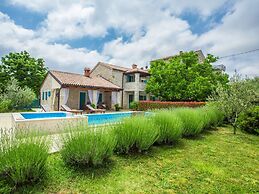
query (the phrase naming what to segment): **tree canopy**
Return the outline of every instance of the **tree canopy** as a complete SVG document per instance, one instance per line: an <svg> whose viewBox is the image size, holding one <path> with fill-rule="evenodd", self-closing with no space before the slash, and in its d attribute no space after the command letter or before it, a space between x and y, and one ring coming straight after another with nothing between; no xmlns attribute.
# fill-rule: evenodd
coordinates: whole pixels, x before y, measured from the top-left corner
<svg viewBox="0 0 259 194"><path fill-rule="evenodd" d="M164 100L169 101L205 101L207 98L216 87L218 83L225 85L228 83L228 78L227 74L221 72L214 69L211 64L217 60L217 58L212 56L213 55L208 55L203 62L199 61L198 54L192 51L188 52L182 53L167 60L159 60L151 62L151 66L150 70L151 76L147 84L146 91Z"/></svg>
<svg viewBox="0 0 259 194"><path fill-rule="evenodd" d="M18 82L19 86L23 88L23 87L27 86L27 87L32 89L35 93L36 94L38 94L40 89L41 84L46 75L47 71L47 69L44 65L44 60L40 58L38 59L31 57L29 53L25 51L23 51L19 53L10 53L2 58L0 66L0 91L5 92L7 83L12 79L10 78L15 78Z"/></svg>

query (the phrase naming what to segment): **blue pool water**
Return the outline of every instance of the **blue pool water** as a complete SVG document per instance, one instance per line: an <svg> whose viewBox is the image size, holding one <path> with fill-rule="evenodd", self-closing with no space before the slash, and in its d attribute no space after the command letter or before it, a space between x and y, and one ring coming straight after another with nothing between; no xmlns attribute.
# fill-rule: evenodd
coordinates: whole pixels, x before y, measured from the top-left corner
<svg viewBox="0 0 259 194"><path fill-rule="evenodd" d="M132 114L132 112L126 112L122 113L113 113L97 114L90 114L86 115L88 116L88 123L89 125L100 124L104 124L118 122L122 120L123 118L130 117Z"/></svg>
<svg viewBox="0 0 259 194"><path fill-rule="evenodd" d="M130 117L132 114L132 112L121 112L119 113L114 113L96 114L89 114L87 115L88 119L88 123L89 125L102 124L112 123L121 121L123 118ZM24 118L25 119L32 119L57 118L62 118L66 117L71 116L64 112L48 112L46 113L21 113L21 114Z"/></svg>
<svg viewBox="0 0 259 194"><path fill-rule="evenodd" d="M52 112L48 113L21 113L22 116L26 119L35 119L50 118L60 118L67 117L67 114L64 112Z"/></svg>

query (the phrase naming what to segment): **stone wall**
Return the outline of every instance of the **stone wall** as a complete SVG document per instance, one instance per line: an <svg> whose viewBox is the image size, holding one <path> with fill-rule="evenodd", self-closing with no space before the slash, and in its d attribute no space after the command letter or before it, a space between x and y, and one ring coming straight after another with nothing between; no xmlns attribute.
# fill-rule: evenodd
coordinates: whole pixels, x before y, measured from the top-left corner
<svg viewBox="0 0 259 194"><path fill-rule="evenodd" d="M49 74L48 74L43 83L40 90L41 105L48 106L50 108L50 112L51 111L55 110L55 108L57 101L55 98L55 90L60 88L62 86ZM45 92L50 92L48 91L52 92L50 94L52 95L48 96L47 97L47 101L44 96L44 100L41 98L43 97L42 93Z"/></svg>

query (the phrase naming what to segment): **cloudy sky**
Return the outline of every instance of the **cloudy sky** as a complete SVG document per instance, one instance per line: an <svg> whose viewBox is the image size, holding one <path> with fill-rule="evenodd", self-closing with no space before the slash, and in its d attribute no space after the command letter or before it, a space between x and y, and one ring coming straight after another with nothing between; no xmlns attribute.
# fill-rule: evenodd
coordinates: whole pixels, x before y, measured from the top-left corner
<svg viewBox="0 0 259 194"><path fill-rule="evenodd" d="M218 0L209 2L205 0L147 0L143 1L137 0L126 1L122 0L62 0L0 0L0 57L10 52L19 52L26 49L34 57L43 58L50 69L78 72L82 72L83 67L93 67L99 60L128 67L133 63L143 66L148 65L150 60L176 54L180 51L185 51L202 49L205 54L209 53L220 57L259 48L259 0ZM259 75L259 51L222 59L216 63L226 65L228 73L232 74L235 69L241 74L251 76Z"/></svg>

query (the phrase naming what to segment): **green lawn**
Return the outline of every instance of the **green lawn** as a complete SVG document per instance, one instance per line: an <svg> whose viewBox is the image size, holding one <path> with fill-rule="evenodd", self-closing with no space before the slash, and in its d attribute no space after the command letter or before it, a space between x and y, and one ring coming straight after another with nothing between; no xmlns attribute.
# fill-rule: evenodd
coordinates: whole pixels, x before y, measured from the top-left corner
<svg viewBox="0 0 259 194"><path fill-rule="evenodd" d="M259 137L239 132L237 135L233 135L232 130L228 128L220 128L217 130L203 132L199 137L191 139L181 139L178 144L171 146L153 146L151 150L144 154L135 154L128 156L114 156L111 161L104 166L97 169L72 170L65 166L61 159L59 154L50 155L48 162L48 177L45 182L32 187L24 187L19 189L18 192L45 193L51 193L55 192L66 193L254 193L259 192Z"/></svg>

